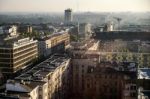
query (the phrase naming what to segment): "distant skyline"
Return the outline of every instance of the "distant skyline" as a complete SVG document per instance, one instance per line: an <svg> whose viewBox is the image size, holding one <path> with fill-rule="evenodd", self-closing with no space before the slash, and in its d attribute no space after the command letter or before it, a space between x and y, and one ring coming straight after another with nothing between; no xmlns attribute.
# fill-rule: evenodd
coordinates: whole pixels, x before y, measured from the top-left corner
<svg viewBox="0 0 150 99"><path fill-rule="evenodd" d="M129 11L134 12L145 12L150 11L150 0L0 0L0 12L62 12L66 9L69 8L73 9L74 12L82 12L86 11L95 12L125 12Z"/></svg>

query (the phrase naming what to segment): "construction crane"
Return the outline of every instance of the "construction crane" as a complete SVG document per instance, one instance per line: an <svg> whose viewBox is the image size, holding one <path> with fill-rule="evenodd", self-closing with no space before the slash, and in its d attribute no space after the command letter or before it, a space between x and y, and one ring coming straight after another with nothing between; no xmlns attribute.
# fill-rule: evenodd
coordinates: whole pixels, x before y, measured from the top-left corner
<svg viewBox="0 0 150 99"><path fill-rule="evenodd" d="M118 17L113 17L118 23L118 29L119 31L120 23L122 19Z"/></svg>

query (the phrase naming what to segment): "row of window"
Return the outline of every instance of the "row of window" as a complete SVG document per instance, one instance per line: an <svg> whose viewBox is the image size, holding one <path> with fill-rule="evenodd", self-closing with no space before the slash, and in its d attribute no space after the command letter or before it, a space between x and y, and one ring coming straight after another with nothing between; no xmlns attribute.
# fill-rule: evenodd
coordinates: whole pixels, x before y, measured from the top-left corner
<svg viewBox="0 0 150 99"><path fill-rule="evenodd" d="M14 53L19 51L22 50L26 49L27 48L32 47L36 45L36 43L33 43L25 46L19 47L21 48L14 49Z"/></svg>

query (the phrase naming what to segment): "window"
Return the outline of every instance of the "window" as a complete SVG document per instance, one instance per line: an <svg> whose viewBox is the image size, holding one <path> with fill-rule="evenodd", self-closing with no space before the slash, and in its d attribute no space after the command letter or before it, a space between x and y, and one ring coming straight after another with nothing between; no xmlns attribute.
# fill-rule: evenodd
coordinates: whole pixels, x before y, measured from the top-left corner
<svg viewBox="0 0 150 99"><path fill-rule="evenodd" d="M90 84L87 84L87 88L90 88Z"/></svg>
<svg viewBox="0 0 150 99"><path fill-rule="evenodd" d="M39 99L42 99L42 95L39 95Z"/></svg>
<svg viewBox="0 0 150 99"><path fill-rule="evenodd" d="M84 68L82 68L82 73L84 73Z"/></svg>
<svg viewBox="0 0 150 99"><path fill-rule="evenodd" d="M132 97L136 97L136 93L135 92L131 92L133 93L130 93L131 98Z"/></svg>
<svg viewBox="0 0 150 99"><path fill-rule="evenodd" d="M136 90L136 86L131 86L130 89L132 90Z"/></svg>
<svg viewBox="0 0 150 99"><path fill-rule="evenodd" d="M42 87L39 87L39 90L42 90Z"/></svg>
<svg viewBox="0 0 150 99"><path fill-rule="evenodd" d="M46 48L48 48L48 44L46 44Z"/></svg>

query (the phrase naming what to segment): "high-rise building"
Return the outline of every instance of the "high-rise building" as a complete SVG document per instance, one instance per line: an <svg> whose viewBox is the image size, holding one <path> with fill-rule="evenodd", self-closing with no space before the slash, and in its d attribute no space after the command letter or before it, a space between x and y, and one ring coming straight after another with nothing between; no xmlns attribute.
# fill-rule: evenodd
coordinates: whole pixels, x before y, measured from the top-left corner
<svg viewBox="0 0 150 99"><path fill-rule="evenodd" d="M65 23L68 24L72 22L73 18L72 13L72 9L66 9L65 12Z"/></svg>
<svg viewBox="0 0 150 99"><path fill-rule="evenodd" d="M38 50L37 47L37 41L32 39L27 38L21 39L18 37L19 38L14 38L8 39L10 38L6 38L2 40L1 39L0 48L0 69L2 72L2 73L6 74L10 74L15 73L20 70L32 64L32 62L36 59L38 55L37 54Z"/></svg>

